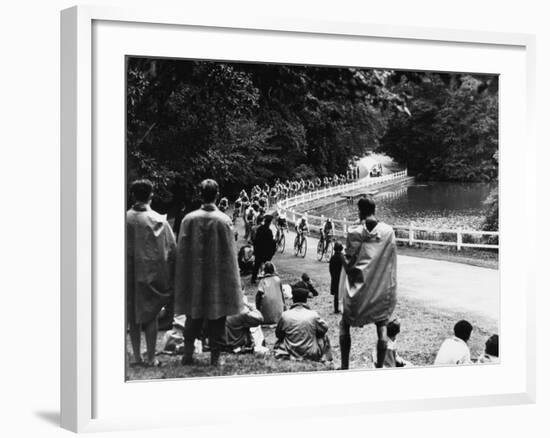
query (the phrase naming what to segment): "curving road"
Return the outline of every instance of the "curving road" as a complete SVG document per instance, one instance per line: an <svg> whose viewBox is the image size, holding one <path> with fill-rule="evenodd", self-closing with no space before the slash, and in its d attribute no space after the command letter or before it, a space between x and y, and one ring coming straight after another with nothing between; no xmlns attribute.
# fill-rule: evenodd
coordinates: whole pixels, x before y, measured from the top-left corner
<svg viewBox="0 0 550 438"><path fill-rule="evenodd" d="M427 306L454 311L463 311L491 319L496 324L499 319L499 271L492 269L445 261L408 256L398 255L398 295L421 301ZM283 254L277 253L273 260L279 271L290 273L297 276L304 272L308 272L312 278L329 277L328 263L316 261L316 247L318 239L314 237L308 237L308 250L305 259L295 257L292 246L295 236L295 232L289 231L286 237L286 247ZM239 228L239 235L242 235L242 223Z"/></svg>

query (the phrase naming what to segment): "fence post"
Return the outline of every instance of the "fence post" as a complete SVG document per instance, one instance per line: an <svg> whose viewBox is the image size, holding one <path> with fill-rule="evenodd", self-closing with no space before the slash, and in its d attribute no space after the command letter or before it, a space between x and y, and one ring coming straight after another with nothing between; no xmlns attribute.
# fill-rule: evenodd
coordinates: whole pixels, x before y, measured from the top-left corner
<svg viewBox="0 0 550 438"><path fill-rule="evenodd" d="M414 242L414 234L413 223L411 222L409 226L409 240L408 242L409 246L412 246Z"/></svg>
<svg viewBox="0 0 550 438"><path fill-rule="evenodd" d="M457 231L457 251L460 251L462 246L462 231L463 230L459 229Z"/></svg>

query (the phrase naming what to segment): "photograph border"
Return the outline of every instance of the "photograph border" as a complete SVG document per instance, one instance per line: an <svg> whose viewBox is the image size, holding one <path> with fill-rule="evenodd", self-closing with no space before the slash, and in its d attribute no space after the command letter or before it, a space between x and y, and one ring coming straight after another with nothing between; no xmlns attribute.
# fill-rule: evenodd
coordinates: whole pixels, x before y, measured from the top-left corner
<svg viewBox="0 0 550 438"><path fill-rule="evenodd" d="M384 25L379 24L302 20L290 17L248 17L244 15L239 19L196 14L191 10L134 9L88 6L78 6L62 11L61 16L61 426L73 431L96 431L134 427L128 418L115 421L105 421L93 418L95 358L93 354L93 317L94 311L93 288L95 273L93 263L94 241L93 231L96 201L93 186L93 170L95 165L92 150L92 132L93 106L92 23L97 20L244 30L270 30L274 31L449 42L515 46L525 50L527 59L527 145L534 151L534 111L535 37L531 35ZM535 299L534 275L527 276L526 290L528 307L527 330L527 364L526 389L524 393L451 398L423 401L419 408L417 400L382 402L349 405L348 415L362 415L368 407L369 412L397 412L405 410L485 406L534 402L535 396ZM536 185L534 171L527 181L527 186L534 190ZM188 421L181 419L170 426L189 425ZM320 406L318 416L329 413Z"/></svg>

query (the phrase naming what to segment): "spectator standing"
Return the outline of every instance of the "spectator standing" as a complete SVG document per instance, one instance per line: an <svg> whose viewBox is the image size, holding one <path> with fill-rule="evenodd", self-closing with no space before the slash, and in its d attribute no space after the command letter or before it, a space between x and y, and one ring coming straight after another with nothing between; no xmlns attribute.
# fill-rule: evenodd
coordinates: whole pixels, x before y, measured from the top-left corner
<svg viewBox="0 0 550 438"><path fill-rule="evenodd" d="M343 245L339 242L334 243L334 253L331 257L329 264L329 269L331 280L330 292L334 299L334 313L339 313L339 285L342 269L345 262L345 258L342 252L343 250Z"/></svg>
<svg viewBox="0 0 550 438"><path fill-rule="evenodd" d="M376 326L378 340L377 345L377 354L378 360L374 366L381 368L386 354L387 344L387 326L396 304L396 292L397 282L396 278L397 258L395 234L392 227L382 222L378 222L375 216L375 202L369 197L359 199L358 204L360 224L349 227L346 242L346 262L344 266L345 275L340 282L339 293L343 300L343 314L340 325L340 345L342 361L341 365L342 369L348 369L351 344L350 327L361 327L373 322Z"/></svg>
<svg viewBox="0 0 550 438"><path fill-rule="evenodd" d="M272 220L272 215L265 215L262 223L255 232L253 244L254 246L254 253L255 259L254 268L251 281L253 284L256 282L259 270L262 264L271 260L276 250L276 243L274 239L273 233L270 227Z"/></svg>
<svg viewBox="0 0 550 438"><path fill-rule="evenodd" d="M194 342L200 335L204 323L211 351L211 364L217 366L221 349L225 347L225 325L227 316L239 313L242 308L242 297L236 247L231 219L214 205L218 195L218 185L213 179L206 179L199 185L203 203L201 208L187 215L182 222L177 250L175 286L175 314L186 314L184 333L184 349L183 364L193 363Z"/></svg>
<svg viewBox="0 0 550 438"><path fill-rule="evenodd" d="M154 366L160 365L155 357L158 328L157 317L162 307L172 299L173 293L173 277L175 253L175 238L172 230L165 217L152 210L150 206L153 196L153 184L148 180L139 180L132 183L130 192L135 202L126 214L126 273L127 277L126 292L126 316L136 365L142 363L141 350L141 328L144 327L147 350L147 365Z"/></svg>

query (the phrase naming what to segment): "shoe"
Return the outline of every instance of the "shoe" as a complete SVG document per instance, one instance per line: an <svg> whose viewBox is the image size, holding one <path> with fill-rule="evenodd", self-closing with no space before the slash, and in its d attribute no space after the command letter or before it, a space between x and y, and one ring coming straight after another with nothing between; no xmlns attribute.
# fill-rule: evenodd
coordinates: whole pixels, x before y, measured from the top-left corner
<svg viewBox="0 0 550 438"><path fill-rule="evenodd" d="M184 355L182 359L181 364L185 366L192 365L194 364L194 360L192 356L190 356Z"/></svg>
<svg viewBox="0 0 550 438"><path fill-rule="evenodd" d="M218 366L219 362L220 352L218 351L211 351L210 364L213 366Z"/></svg>

